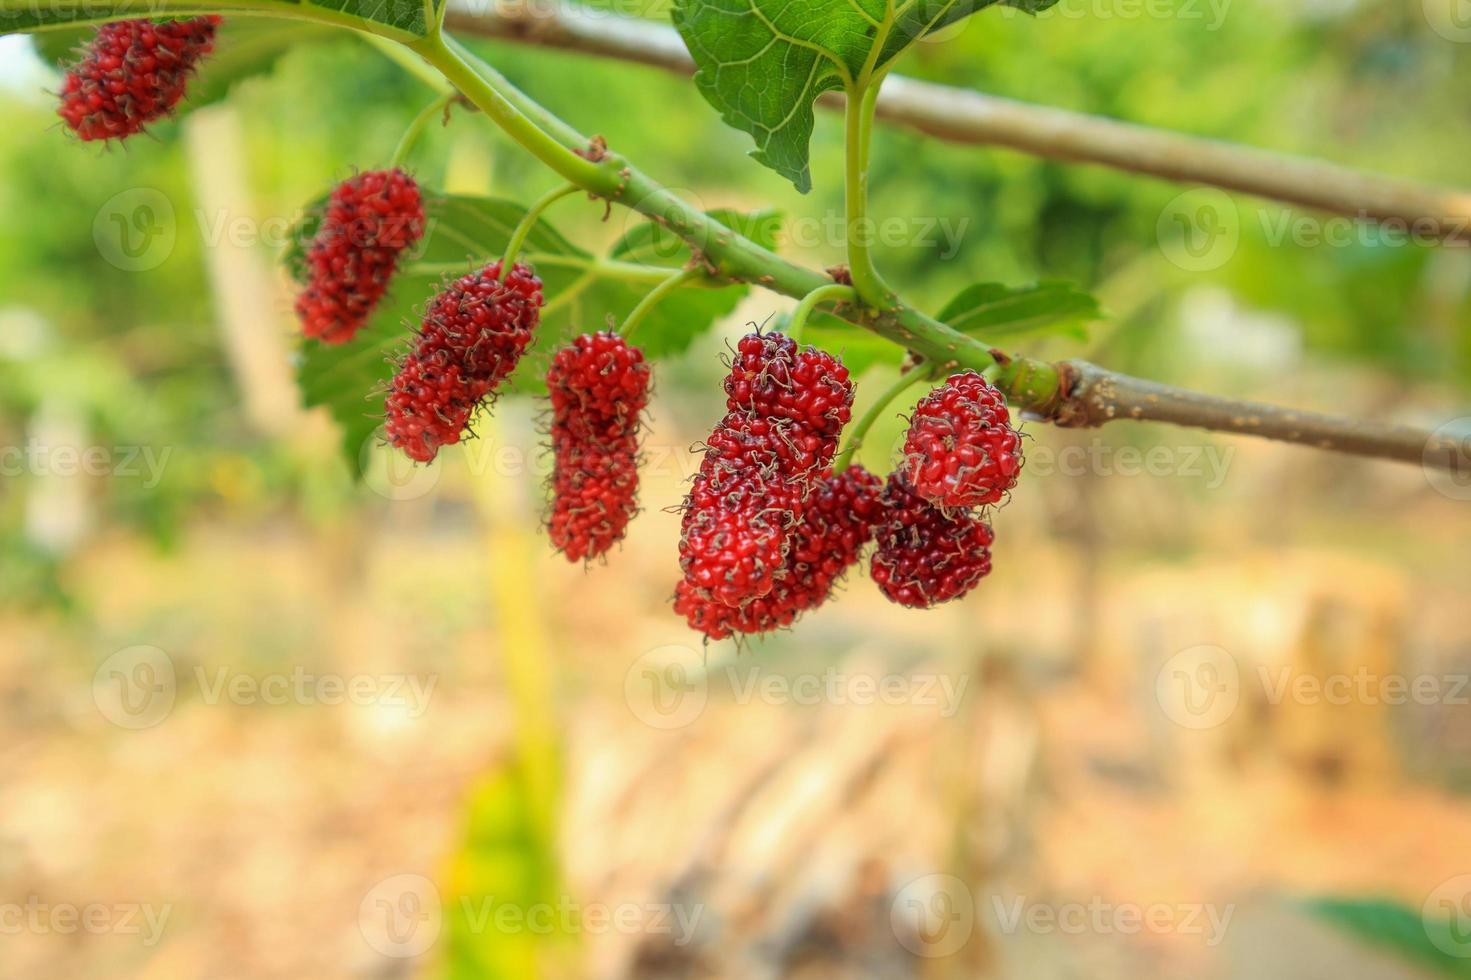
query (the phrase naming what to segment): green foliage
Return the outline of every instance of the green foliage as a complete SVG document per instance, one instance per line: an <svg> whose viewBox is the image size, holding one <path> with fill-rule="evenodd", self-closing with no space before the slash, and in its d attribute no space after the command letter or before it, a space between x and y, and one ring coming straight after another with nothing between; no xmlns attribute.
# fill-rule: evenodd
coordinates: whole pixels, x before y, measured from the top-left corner
<svg viewBox="0 0 1471 980"><path fill-rule="evenodd" d="M1447 950L1471 950L1466 936L1458 934L1452 922L1444 919L1431 919L1393 900L1372 898L1362 899L1317 898L1303 903L1309 912L1363 941L1422 967L1428 967L1448 977L1471 978L1471 959L1452 955Z"/></svg>
<svg viewBox="0 0 1471 980"><path fill-rule="evenodd" d="M834 0L679 0L672 10L673 21L698 65L696 85L729 125L750 134L756 141L755 159L792 181L800 191L810 190L809 146L814 125L813 102L826 91L844 89L853 98L914 41L963 19L998 0ZM1051 6L1057 0L1001 0L1008 5L1032 12Z"/></svg>
<svg viewBox="0 0 1471 980"><path fill-rule="evenodd" d="M561 909L555 847L534 803L531 783L522 764L511 762L487 775L471 792L465 839L453 862L444 910L447 938L443 976L452 980L516 980L543 975L536 965L549 939L568 940L556 915L545 916L546 934L539 911ZM515 915L508 920L497 917L508 910Z"/></svg>
<svg viewBox="0 0 1471 980"><path fill-rule="evenodd" d="M1012 343L1047 335L1064 335L1081 341L1087 338L1086 323L1101 318L1102 314L1096 299L1073 284L1062 280L1043 280L1026 286L1010 287L997 283L978 283L961 292L939 313L939 319L957 330L976 334L987 341Z"/></svg>

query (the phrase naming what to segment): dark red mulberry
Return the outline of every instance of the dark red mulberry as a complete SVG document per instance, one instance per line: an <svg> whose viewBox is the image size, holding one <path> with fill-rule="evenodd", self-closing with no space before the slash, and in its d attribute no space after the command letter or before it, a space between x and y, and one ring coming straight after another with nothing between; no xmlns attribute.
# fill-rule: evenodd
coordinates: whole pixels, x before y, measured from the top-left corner
<svg viewBox="0 0 1471 980"><path fill-rule="evenodd" d="M424 235L426 219L420 188L412 178L400 169L366 172L339 184L332 192L320 226L306 253L310 282L295 304L306 335L330 343L346 343L360 330L386 292L402 253L417 243Z"/></svg>
<svg viewBox="0 0 1471 980"><path fill-rule="evenodd" d="M681 541L681 564L689 592L700 599L739 607L767 595L786 567L790 529L800 520L807 496L835 455L839 433L850 418L853 389L846 370L836 358L812 348L800 351L790 339L780 334L753 333L740 340L725 384L728 413L707 440L707 451L686 502Z"/></svg>
<svg viewBox="0 0 1471 980"><path fill-rule="evenodd" d="M59 113L66 125L83 140L120 139L142 131L147 124L170 114L180 101L198 62L212 50L220 17L212 15L157 23L145 19L120 21L100 26L78 62L69 69L63 83Z"/></svg>
<svg viewBox="0 0 1471 980"><path fill-rule="evenodd" d="M992 569L989 548L994 539L990 526L969 512L942 509L917 494L901 472L890 475L883 496L884 518L876 533L877 545L870 566L871 576L888 599L899 604L924 609L965 595Z"/></svg>
<svg viewBox="0 0 1471 980"><path fill-rule="evenodd" d="M955 374L920 401L914 412L905 442L906 473L911 485L922 497L942 507L967 508L998 503L1015 484L1022 465L1019 434L1012 427L1003 394L974 371Z"/></svg>
<svg viewBox="0 0 1471 980"><path fill-rule="evenodd" d="M808 498L800 523L792 530L784 574L778 575L769 594L737 608L714 599L703 598L687 579L678 584L674 609L685 617L691 627L716 640L735 634L760 634L789 626L798 616L825 603L839 577L858 560L862 548L872 539L875 522L881 518L881 481L858 465L836 475L827 473Z"/></svg>
<svg viewBox="0 0 1471 980"><path fill-rule="evenodd" d="M544 301L541 282L528 267L516 264L502 282L499 261L449 284L431 300L414 346L402 361L386 400L386 430L389 442L417 461L432 462L440 447L459 441L476 409L512 371L531 340Z"/></svg>
<svg viewBox="0 0 1471 980"><path fill-rule="evenodd" d="M553 501L548 530L552 541L572 562L601 556L623 537L637 509L640 416L647 404L651 372L641 352L613 333L601 332L581 336L554 357L547 379L553 409L552 440L556 463L552 479Z"/></svg>

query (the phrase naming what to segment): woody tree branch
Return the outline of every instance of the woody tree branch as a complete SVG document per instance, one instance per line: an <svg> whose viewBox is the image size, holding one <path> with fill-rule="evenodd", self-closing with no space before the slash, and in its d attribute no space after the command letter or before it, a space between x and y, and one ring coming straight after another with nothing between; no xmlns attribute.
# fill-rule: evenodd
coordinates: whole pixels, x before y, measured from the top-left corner
<svg viewBox="0 0 1471 980"><path fill-rule="evenodd" d="M1471 245L1471 191L1407 181L1289 154L1283 154L891 75L876 102L877 117L956 144L1001 146L1044 157L1099 165L1191 184L1203 184L1350 217L1394 223L1414 236ZM620 59L687 75L696 68L678 34L668 26L544 0L492 5L479 0L450 0L445 22L459 32ZM843 95L834 92L819 100L829 108L842 110Z"/></svg>
<svg viewBox="0 0 1471 980"><path fill-rule="evenodd" d="M1037 418L1066 426L1095 426L1119 419L1149 420L1248 435L1365 456L1453 469L1471 457L1471 449L1414 427L1380 425L1190 392L1108 371L1080 361L1054 363L1005 355L897 300L886 310L847 308L846 317L922 356L939 370L996 368L995 380L1013 404ZM575 184L605 199L629 206L685 238L713 278L754 284L796 299L831 282L825 275L794 264L744 237L680 199L618 155L587 139L450 39L435 37L413 47L477 104L529 150ZM596 160L587 160L589 146L597 146Z"/></svg>

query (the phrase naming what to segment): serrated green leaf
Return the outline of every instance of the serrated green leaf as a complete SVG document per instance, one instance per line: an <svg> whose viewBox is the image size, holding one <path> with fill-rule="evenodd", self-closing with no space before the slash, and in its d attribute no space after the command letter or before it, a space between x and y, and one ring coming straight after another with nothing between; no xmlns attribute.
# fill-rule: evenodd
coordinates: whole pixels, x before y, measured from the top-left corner
<svg viewBox="0 0 1471 980"><path fill-rule="evenodd" d="M1418 965L1431 968L1448 977L1471 978L1471 936L1463 921L1430 917L1390 899L1371 898L1361 899L1318 898L1301 903L1309 912L1363 941ZM1460 916L1460 911L1453 911L1451 915Z"/></svg>
<svg viewBox="0 0 1471 980"><path fill-rule="evenodd" d="M1061 280L1043 280L1026 286L1010 287L997 283L979 283L966 288L941 311L938 318L956 330L979 335L989 341L1005 340L1009 342L1045 335L1066 335L1083 341L1087 336L1084 324L1103 316L1097 300L1071 283Z"/></svg>
<svg viewBox="0 0 1471 980"><path fill-rule="evenodd" d="M342 24L371 30L376 33L404 40L425 37L442 12L443 0L235 0L52 0L44 4L33 0L0 0L0 36L16 33L47 32L131 18L185 18L207 14L223 14L228 18L233 11L247 12L253 16L269 16L278 8L282 17L295 21L303 36L312 32L318 24Z"/></svg>
<svg viewBox="0 0 1471 980"><path fill-rule="evenodd" d="M312 41L335 36L334 28L323 25L268 18L227 18L218 28L214 50L209 57L206 70L202 70L191 83L187 95L187 106L197 108L223 99L234 85L247 78L269 72L280 57L293 47ZM33 39L38 54L45 60L59 66L65 66L77 61L78 52L92 36L94 27L74 28L70 27L38 33Z"/></svg>
<svg viewBox="0 0 1471 980"><path fill-rule="evenodd" d="M695 79L700 91L730 125L751 135L756 142L755 159L788 178L804 193L811 187L808 156L814 122L813 103L824 92L841 89L854 94L913 42L997 2L1031 12L1051 6L1057 0L676 0L671 16L698 67Z"/></svg>

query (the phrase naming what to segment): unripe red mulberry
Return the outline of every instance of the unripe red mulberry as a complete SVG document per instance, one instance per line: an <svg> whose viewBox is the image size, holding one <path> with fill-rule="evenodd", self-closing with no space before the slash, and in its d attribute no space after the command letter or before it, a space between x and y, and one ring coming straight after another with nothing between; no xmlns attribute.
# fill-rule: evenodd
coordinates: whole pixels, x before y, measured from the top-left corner
<svg viewBox="0 0 1471 980"><path fill-rule="evenodd" d="M753 333L740 340L726 383L728 413L707 440L707 451L686 502L681 541L681 563L688 589L699 599L739 607L768 594L786 566L789 529L800 519L805 500L836 451L838 436L850 417L853 392L846 369L832 356L811 348L800 352L792 341L782 335Z"/></svg>
<svg viewBox="0 0 1471 980"><path fill-rule="evenodd" d="M957 373L921 400L915 409L904 445L906 474L914 490L930 502L949 508L967 508L998 503L1015 484L1022 465L1019 434L1012 427L1003 395L976 372Z"/></svg>
<svg viewBox="0 0 1471 980"><path fill-rule="evenodd" d="M83 140L120 139L142 131L147 124L168 115L179 103L199 60L211 51L220 17L212 15L157 23L145 19L120 21L100 26L78 62L68 70L62 87L59 114L67 126Z"/></svg>
<svg viewBox="0 0 1471 980"><path fill-rule="evenodd" d="M503 281L499 277L501 265L498 261L449 284L431 300L413 348L403 359L386 400L386 430L390 443L417 461L432 462L441 446L458 442L477 408L511 372L531 341L543 303L542 283L527 266L516 264Z"/></svg>
<svg viewBox="0 0 1471 980"><path fill-rule="evenodd" d="M318 231L308 249L306 259L311 280L295 304L305 335L330 343L347 343L363 326L387 290L402 253L418 242L424 234L426 219L420 188L412 178L400 169L366 172L343 182L333 189Z"/></svg>
<svg viewBox="0 0 1471 980"><path fill-rule="evenodd" d="M992 569L989 548L994 539L990 526L969 512L942 509L917 495L902 472L891 474L883 494L884 518L877 531L877 546L869 566L873 580L891 601L914 608L927 608L965 595Z"/></svg>
<svg viewBox="0 0 1471 980"><path fill-rule="evenodd" d="M800 523L792 530L784 574L778 575L769 594L737 608L716 600L703 598L688 580L680 583L676 591L675 610L685 616L690 626L716 640L735 634L760 634L789 626L802 613L816 608L828 599L837 580L858 560L861 550L872 538L875 522L881 518L881 480L856 465L837 475L827 474L808 497Z"/></svg>
<svg viewBox="0 0 1471 980"><path fill-rule="evenodd" d="M556 463L552 479L553 505L548 528L551 540L572 562L600 556L624 537L628 525L637 512L637 471L641 414L646 406L651 373L641 352L613 333L601 332L581 336L554 357L547 379L553 409L552 440Z"/></svg>

